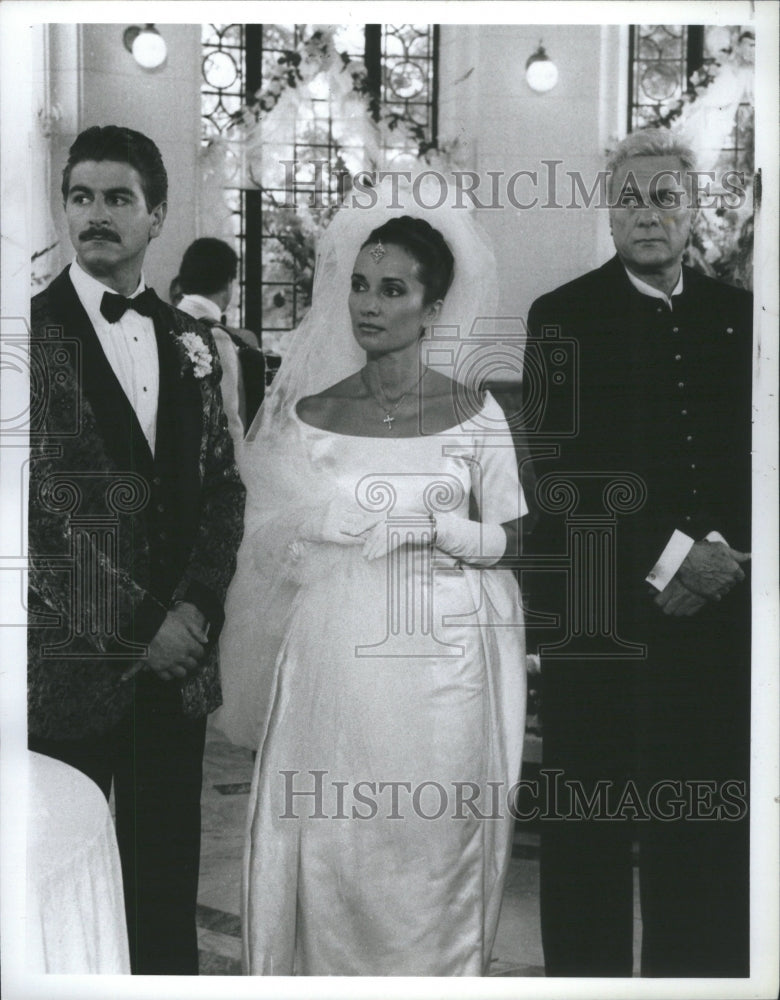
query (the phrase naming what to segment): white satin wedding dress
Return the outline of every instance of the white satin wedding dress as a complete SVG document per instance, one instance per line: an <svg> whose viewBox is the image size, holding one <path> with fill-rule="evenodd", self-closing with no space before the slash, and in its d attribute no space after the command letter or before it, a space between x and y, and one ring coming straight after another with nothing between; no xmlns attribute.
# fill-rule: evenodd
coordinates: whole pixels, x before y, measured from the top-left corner
<svg viewBox="0 0 780 1000"><path fill-rule="evenodd" d="M519 591L511 570L473 569L425 546L401 546L386 557L367 562L360 547L302 541L299 526L336 494L384 510L391 530L419 532L429 510L448 509L465 518L473 496L482 522L505 523L525 513L512 441L501 408L488 393L479 414L450 430L415 438L359 437L315 429L292 412L281 440L273 501L264 482L265 511L253 508L250 470L246 533L228 603L222 657L233 667L225 672L221 726L237 741L259 749L251 792L244 874L243 927L245 972L255 975L484 975L489 965L511 845L512 821L506 806L508 788L519 778L525 714L525 654Z"/></svg>

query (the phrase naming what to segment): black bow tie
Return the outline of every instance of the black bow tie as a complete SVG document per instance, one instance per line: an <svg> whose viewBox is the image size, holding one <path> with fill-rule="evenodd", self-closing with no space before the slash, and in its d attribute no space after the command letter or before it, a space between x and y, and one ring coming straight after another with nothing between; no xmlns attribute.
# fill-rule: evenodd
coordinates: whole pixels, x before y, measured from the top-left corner
<svg viewBox="0 0 780 1000"><path fill-rule="evenodd" d="M100 309L102 315L110 323L117 323L128 309L134 310L143 316L151 317L153 313L157 297L152 288L147 288L137 296L130 298L117 294L105 292L102 299Z"/></svg>

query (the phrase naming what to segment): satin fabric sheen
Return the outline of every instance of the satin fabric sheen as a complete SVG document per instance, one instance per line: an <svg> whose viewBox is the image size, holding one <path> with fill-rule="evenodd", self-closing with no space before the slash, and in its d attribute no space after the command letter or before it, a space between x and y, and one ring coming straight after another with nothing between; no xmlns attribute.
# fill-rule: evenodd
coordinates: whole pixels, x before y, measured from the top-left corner
<svg viewBox="0 0 780 1000"><path fill-rule="evenodd" d="M298 579L269 686L250 801L243 901L244 971L256 975L483 975L489 964L511 844L512 821L506 810L506 790L519 777L525 714L524 641L519 593L511 571L470 569L441 556L431 577L420 552L405 548L369 563L358 546L310 544L292 545ZM489 395L480 413L457 428L424 437L400 439L339 435L292 420L290 449L306 452L318 485L354 494L367 486L365 476L389 482L397 494L395 510L425 511L425 491L438 482L459 516L468 517L470 491L477 497L482 522L504 523L524 513L511 437L498 404ZM458 801L458 785L484 815L492 811L488 780L500 785L498 818L480 819ZM393 646L381 645L393 633L392 609L404 611ZM424 608L432 600L433 634L425 632ZM396 803L380 782L398 782ZM243 654L252 662L252 638L247 634ZM406 618L412 607L424 620Z"/></svg>

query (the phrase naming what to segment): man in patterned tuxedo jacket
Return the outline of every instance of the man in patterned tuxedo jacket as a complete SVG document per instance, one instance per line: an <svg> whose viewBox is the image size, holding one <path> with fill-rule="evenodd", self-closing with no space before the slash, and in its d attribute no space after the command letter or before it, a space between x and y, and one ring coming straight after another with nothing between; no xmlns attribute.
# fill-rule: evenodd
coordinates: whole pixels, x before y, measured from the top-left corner
<svg viewBox="0 0 780 1000"><path fill-rule="evenodd" d="M750 530L752 295L704 276L681 264L693 217L690 150L664 129L629 134L610 160L610 218L617 255L604 265L537 299L528 315L531 338L554 345L559 338L577 344L578 426L568 437L558 430L566 425L552 390L547 420L560 454L537 462L542 502L546 484L567 480L573 497L567 526L586 548L579 569L536 579L538 610L558 614L563 630L537 629L541 655L544 765L563 781L578 782L588 799L608 788L610 806L590 814L562 795L555 812L568 818L542 822L540 865L542 935L548 976L631 976L633 924L632 840L639 841L643 976L747 976L749 952L749 834L747 810L750 733ZM550 503L532 544L552 555L568 549L566 520ZM622 794L633 786L641 796L639 805L614 815ZM613 542L606 537L612 515ZM576 534L585 521L590 533Z"/></svg>
<svg viewBox="0 0 780 1000"><path fill-rule="evenodd" d="M161 302L144 284L141 270L148 243L161 233L166 212L167 176L158 148L146 136L123 127L88 128L73 142L61 189L76 260L32 302L31 366L41 377L33 382L29 510L28 718L30 748L62 760L89 775L108 796L113 783L133 973L198 974L195 918L200 844L200 798L206 717L221 702L216 641L223 622L223 601L243 528L244 489L237 471L219 389L220 365L207 327Z"/></svg>

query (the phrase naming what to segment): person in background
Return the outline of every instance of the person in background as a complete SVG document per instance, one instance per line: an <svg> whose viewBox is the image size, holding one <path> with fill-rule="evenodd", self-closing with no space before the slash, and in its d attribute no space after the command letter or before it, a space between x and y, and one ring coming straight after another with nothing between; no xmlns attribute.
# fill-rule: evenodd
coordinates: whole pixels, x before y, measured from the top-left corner
<svg viewBox="0 0 780 1000"><path fill-rule="evenodd" d="M209 324L216 343L223 369L222 389L224 405L232 438L238 444L255 415L263 397L265 382L264 358L254 333L248 330L227 326L225 314L232 298L238 263L236 254L228 244L216 238L206 237L195 240L185 251L177 280L182 296L176 306L186 313Z"/></svg>

